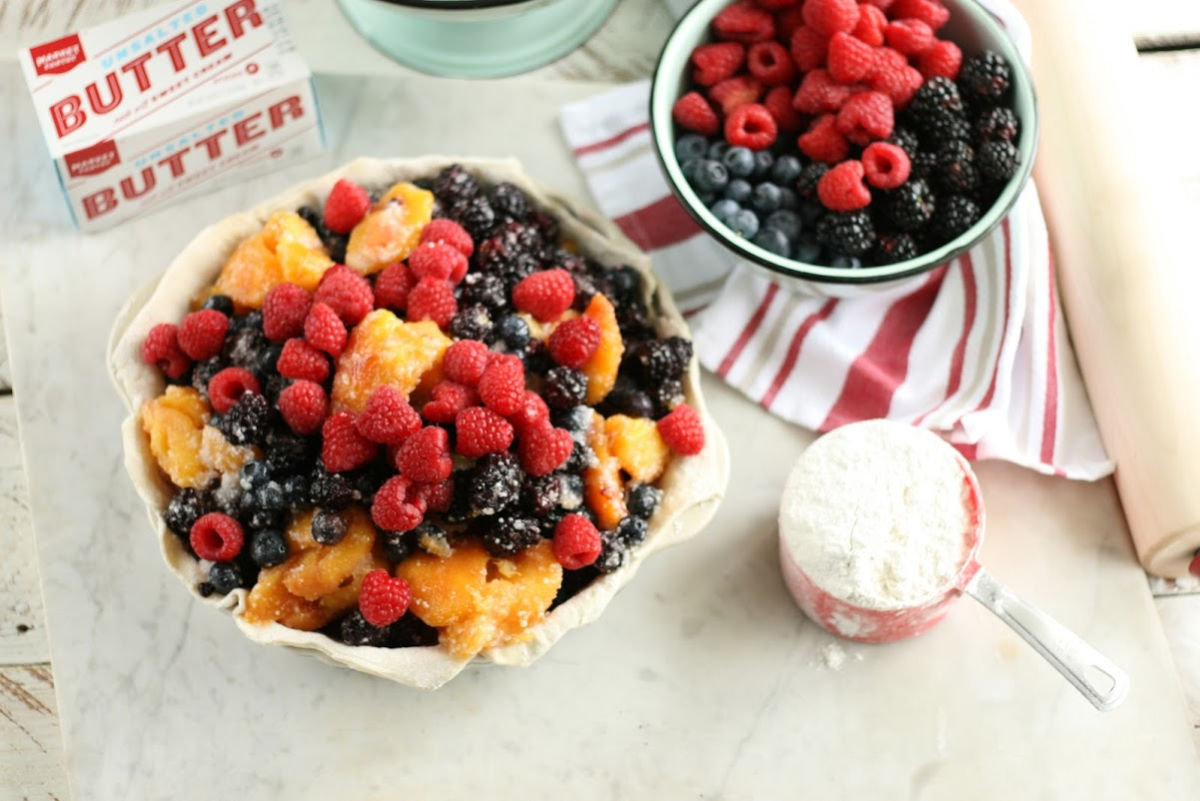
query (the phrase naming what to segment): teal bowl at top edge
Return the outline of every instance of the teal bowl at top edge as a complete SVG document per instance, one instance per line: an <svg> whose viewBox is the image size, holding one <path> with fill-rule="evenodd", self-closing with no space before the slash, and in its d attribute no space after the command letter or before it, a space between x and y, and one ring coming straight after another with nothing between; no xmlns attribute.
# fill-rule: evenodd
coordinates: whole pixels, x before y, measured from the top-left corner
<svg viewBox="0 0 1200 801"><path fill-rule="evenodd" d="M699 0L678 22L661 51L653 79L650 100L650 120L655 149L671 189L689 213L717 242L773 278L807 293L843 297L908 285L907 279L953 260L987 236L1009 212L1029 177L1036 152L1039 117L1035 93L1029 69L998 21L974 0L942 0L951 12L950 21L937 34L958 44L965 59L988 48L999 53L1013 66L1013 108L1021 123L1018 146L1021 162L1016 175L1011 178L995 202L970 229L951 241L916 258L887 265L856 268L842 268L810 264L778 256L735 234L712 214L683 175L674 151L675 127L671 112L675 100L689 88L689 57L696 46L710 40L709 22L731 0Z"/></svg>

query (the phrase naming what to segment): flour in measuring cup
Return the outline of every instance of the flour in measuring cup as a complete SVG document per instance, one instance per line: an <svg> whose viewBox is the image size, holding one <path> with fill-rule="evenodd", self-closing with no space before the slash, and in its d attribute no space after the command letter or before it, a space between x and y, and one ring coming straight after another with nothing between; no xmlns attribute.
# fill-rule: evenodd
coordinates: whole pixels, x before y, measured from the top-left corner
<svg viewBox="0 0 1200 801"><path fill-rule="evenodd" d="M965 473L953 449L930 432L888 421L871 421L845 426L821 437L808 448L787 479L780 515L780 533L799 567L819 588L854 605L876 609L892 609L916 605L933 598L953 582L968 553L967 531L974 518L968 508Z"/></svg>

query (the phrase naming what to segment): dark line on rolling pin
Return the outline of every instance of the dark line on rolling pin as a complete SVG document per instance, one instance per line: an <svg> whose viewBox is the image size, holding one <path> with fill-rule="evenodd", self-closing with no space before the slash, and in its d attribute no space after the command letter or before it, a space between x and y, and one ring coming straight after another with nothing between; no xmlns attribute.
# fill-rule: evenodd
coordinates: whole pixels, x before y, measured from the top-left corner
<svg viewBox="0 0 1200 801"><path fill-rule="evenodd" d="M1143 55L1150 54L1200 50L1200 38L1193 37L1173 41L1136 43L1138 53Z"/></svg>

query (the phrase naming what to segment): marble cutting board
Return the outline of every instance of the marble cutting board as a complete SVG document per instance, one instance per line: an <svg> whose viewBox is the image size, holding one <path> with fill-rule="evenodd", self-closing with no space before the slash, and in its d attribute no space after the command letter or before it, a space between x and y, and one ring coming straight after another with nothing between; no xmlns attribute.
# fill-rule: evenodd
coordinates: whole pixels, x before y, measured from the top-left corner
<svg viewBox="0 0 1200 801"><path fill-rule="evenodd" d="M122 466L118 425L123 413L104 372L104 335L126 295L161 268L202 225L356 155L412 155L434 151L518 156L534 176L571 195L587 197L553 120L557 106L606 87L513 80L490 83L338 78L317 80L334 151L322 159L161 211L107 233L82 238L70 229L27 104L17 102L0 111L0 129L12 158L0 167L11 190L4 295L72 791L76 800L164 798L536 799L567 788L572 798L829 799L1176 799L1188 797L1200 779L1176 676L1110 482L1078 484L995 463L979 467L991 525L982 557L991 570L1081 633L1130 672L1134 689L1120 710L1101 716L989 613L965 602L935 631L911 642L873 647L838 642L802 618L778 576L773 515L787 469L812 435L769 416L709 376L704 386L730 441L734 468L728 499L705 534L650 561L599 622L572 633L531 669L475 667L435 694L420 693L244 640L227 617L193 603L163 565ZM22 96L16 70L0 71L5 97Z"/></svg>

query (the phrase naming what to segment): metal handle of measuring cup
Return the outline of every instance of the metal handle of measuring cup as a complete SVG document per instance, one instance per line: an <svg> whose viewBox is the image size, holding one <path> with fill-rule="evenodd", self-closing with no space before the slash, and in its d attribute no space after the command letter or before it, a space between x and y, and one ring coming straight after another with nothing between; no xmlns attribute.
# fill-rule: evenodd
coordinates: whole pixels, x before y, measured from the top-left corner
<svg viewBox="0 0 1200 801"><path fill-rule="evenodd" d="M1129 689L1130 680L1125 672L1067 628L1033 605L1024 600L985 571L981 567L963 590L994 613L1028 643L1052 665L1086 698L1100 711L1112 710L1123 701ZM1107 689L1098 686L1088 674L1088 670L1102 674L1112 681Z"/></svg>

